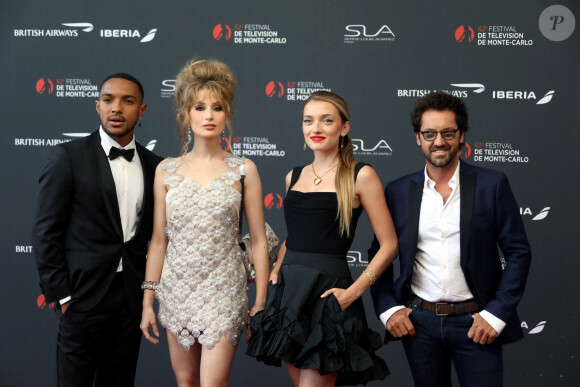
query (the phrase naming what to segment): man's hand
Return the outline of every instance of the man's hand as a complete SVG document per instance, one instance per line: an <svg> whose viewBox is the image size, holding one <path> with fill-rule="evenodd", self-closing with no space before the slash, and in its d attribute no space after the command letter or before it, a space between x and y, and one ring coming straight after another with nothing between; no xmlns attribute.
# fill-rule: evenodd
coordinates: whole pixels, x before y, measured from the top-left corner
<svg viewBox="0 0 580 387"><path fill-rule="evenodd" d="M479 313L475 313L472 317L475 319L467 335L471 339L476 343L482 344L490 344L497 338L498 334L492 326L488 324L486 320L481 317Z"/></svg>
<svg viewBox="0 0 580 387"><path fill-rule="evenodd" d="M62 314L64 314L68 308L68 307L70 303L70 301L65 302L67 303L61 304L61 310Z"/></svg>
<svg viewBox="0 0 580 387"><path fill-rule="evenodd" d="M407 335L414 336L415 334L415 330L413 325L409 318L409 316L413 309L408 308L404 308L397 311L388 319L386 326L387 331L394 337L400 338Z"/></svg>

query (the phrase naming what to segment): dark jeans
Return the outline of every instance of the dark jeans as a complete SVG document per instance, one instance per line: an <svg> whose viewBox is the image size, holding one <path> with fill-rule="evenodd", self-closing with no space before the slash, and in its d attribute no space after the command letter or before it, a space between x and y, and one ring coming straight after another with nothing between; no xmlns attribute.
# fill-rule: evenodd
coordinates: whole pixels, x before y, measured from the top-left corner
<svg viewBox="0 0 580 387"><path fill-rule="evenodd" d="M57 342L57 365L58 385L75 387L88 386L115 386L120 387L133 386L141 338L141 332L139 328L139 320L129 312L121 273L117 273L114 280L104 298L93 310L81 313L75 310L74 300L61 318Z"/></svg>
<svg viewBox="0 0 580 387"><path fill-rule="evenodd" d="M407 336L402 339L406 354L416 386L443 387L451 386L451 365L453 361L461 387L483 386L496 387L503 385L502 347L498 344L485 345L477 344L466 336L473 322L473 317L469 314L450 316L438 316L433 312L423 309L419 306L408 306L413 310L409 317L415 328L415 337Z"/></svg>

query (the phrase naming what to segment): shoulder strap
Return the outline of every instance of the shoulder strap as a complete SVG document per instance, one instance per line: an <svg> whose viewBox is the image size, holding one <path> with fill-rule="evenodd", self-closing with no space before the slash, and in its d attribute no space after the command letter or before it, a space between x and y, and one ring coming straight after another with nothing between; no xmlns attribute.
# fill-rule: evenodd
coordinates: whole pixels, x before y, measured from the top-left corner
<svg viewBox="0 0 580 387"><path fill-rule="evenodd" d="M367 165L372 167L370 164L362 162L358 162L355 166L354 175L354 179L355 183L358 175L358 174L362 168L362 167L367 166Z"/></svg>
<svg viewBox="0 0 580 387"><path fill-rule="evenodd" d="M296 167L292 170L291 181L288 190L290 190L295 184L299 178L299 177L304 166L298 166L300 167Z"/></svg>

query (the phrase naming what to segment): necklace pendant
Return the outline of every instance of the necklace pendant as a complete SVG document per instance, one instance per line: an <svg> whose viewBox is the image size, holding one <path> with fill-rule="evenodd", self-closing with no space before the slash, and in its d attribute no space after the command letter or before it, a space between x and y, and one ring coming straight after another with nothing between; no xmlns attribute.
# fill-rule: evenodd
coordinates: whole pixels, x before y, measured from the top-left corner
<svg viewBox="0 0 580 387"><path fill-rule="evenodd" d="M319 185L321 181L321 178L320 177L316 177L313 182L314 182L314 185Z"/></svg>

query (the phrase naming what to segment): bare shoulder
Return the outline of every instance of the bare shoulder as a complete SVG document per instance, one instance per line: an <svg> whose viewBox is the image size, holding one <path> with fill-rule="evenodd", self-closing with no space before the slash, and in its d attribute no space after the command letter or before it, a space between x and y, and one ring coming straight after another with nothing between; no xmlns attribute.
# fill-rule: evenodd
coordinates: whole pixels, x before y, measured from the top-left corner
<svg viewBox="0 0 580 387"><path fill-rule="evenodd" d="M378 176L375 170L369 165L364 165L360 170L357 176L356 183L356 185L360 185L365 186L369 184L375 183L376 181L380 181Z"/></svg>

